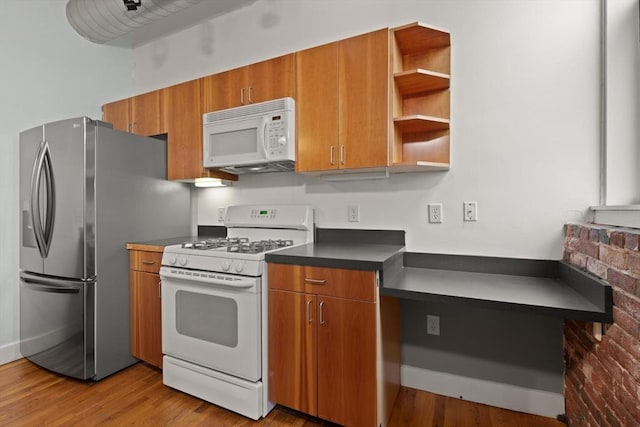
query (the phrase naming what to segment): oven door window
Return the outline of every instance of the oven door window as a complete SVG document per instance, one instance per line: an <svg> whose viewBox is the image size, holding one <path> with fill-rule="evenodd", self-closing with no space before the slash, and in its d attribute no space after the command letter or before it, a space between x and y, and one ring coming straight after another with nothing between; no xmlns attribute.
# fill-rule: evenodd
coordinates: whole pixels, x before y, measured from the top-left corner
<svg viewBox="0 0 640 427"><path fill-rule="evenodd" d="M176 313L176 329L179 334L212 343L232 348L238 346L238 307L235 300L227 297L192 292L179 289L176 293L175 307Z"/></svg>

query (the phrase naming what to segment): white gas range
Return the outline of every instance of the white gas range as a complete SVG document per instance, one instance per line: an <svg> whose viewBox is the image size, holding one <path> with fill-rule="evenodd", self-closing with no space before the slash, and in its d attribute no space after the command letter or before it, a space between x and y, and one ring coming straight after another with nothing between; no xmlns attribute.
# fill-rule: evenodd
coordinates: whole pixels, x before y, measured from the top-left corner
<svg viewBox="0 0 640 427"><path fill-rule="evenodd" d="M228 207L225 220L227 238L203 240L165 247L160 273L162 284L163 383L167 385L254 419L264 416L273 408L267 397L268 348L267 335L267 280L264 256L268 251L314 242L313 208L302 205L244 205Z"/></svg>

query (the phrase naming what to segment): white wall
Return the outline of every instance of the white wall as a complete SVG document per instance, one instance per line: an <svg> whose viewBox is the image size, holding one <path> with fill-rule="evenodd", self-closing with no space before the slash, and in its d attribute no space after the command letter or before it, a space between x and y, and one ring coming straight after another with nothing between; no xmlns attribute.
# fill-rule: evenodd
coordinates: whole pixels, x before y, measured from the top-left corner
<svg viewBox="0 0 640 427"><path fill-rule="evenodd" d="M640 204L640 168L636 165L640 164L640 69L639 2L635 0L609 0L607 11L607 162L607 205Z"/></svg>
<svg viewBox="0 0 640 427"><path fill-rule="evenodd" d="M18 262L19 239L18 198L18 135L21 131L46 122L75 116L86 115L96 119L101 117L100 105L106 101L128 96L132 90L133 56L130 49L96 45L85 40L75 33L68 23L65 14L65 0L3 0L0 16L0 55L2 62L0 69L0 91L2 98L0 105L0 197L2 204L0 217L0 364L18 358L19 323Z"/></svg>
<svg viewBox="0 0 640 427"><path fill-rule="evenodd" d="M562 227L566 221L583 219L588 206L598 203L599 94L599 32L600 6L597 0L477 1L376 0L318 1L261 0L248 7L135 49L137 93L383 27L418 21L447 29L452 33L452 111L451 116L452 170L445 173L399 175L387 180L352 183L327 183L315 178L289 174L243 177L233 189L200 191L198 221L204 224L216 224L218 208L232 203L263 202L309 202L317 208L317 224L322 227L354 227L346 221L346 204L357 203L361 208L360 228L398 228L407 230L408 250L559 259L562 253ZM428 202L444 203L444 225L426 224ZM462 201L478 201L480 222L462 223Z"/></svg>

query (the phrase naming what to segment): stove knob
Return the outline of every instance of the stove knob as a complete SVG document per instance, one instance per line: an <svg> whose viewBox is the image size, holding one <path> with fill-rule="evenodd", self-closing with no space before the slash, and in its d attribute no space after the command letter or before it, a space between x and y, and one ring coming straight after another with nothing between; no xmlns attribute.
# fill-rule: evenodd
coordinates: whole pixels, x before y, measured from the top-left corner
<svg viewBox="0 0 640 427"><path fill-rule="evenodd" d="M238 273L242 272L243 268L244 268L244 264L240 263L239 263L235 265L235 271Z"/></svg>
<svg viewBox="0 0 640 427"><path fill-rule="evenodd" d="M185 256L180 256L178 260L178 261L181 266L186 266L188 258Z"/></svg>
<svg viewBox="0 0 640 427"><path fill-rule="evenodd" d="M225 271L227 271L229 270L231 266L229 262L230 261L223 261L222 265L222 269Z"/></svg>
<svg viewBox="0 0 640 427"><path fill-rule="evenodd" d="M175 264L177 260L175 255L170 255L168 259L169 264L171 265L175 265Z"/></svg>

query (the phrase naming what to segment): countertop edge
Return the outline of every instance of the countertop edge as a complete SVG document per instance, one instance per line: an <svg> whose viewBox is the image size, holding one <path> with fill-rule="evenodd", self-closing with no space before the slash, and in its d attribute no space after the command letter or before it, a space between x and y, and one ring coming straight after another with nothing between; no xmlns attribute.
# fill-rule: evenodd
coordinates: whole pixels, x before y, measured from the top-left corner
<svg viewBox="0 0 640 427"><path fill-rule="evenodd" d="M317 267L322 267L348 269L373 271L382 270L385 264L384 261L352 260L348 260L339 258L327 258L305 257L290 255L281 255L273 253L275 254L265 254L265 258L266 262L271 263L294 265L301 265Z"/></svg>
<svg viewBox="0 0 640 427"><path fill-rule="evenodd" d="M127 243L126 245L126 249L129 250L137 250L151 252L163 252L165 246L163 245L153 245L142 243Z"/></svg>

